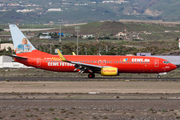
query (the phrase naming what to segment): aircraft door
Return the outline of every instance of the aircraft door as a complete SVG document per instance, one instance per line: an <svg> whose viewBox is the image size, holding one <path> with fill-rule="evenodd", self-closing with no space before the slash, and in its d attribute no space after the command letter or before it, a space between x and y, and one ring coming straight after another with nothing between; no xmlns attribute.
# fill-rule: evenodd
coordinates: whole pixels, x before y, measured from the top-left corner
<svg viewBox="0 0 180 120"><path fill-rule="evenodd" d="M159 67L159 60L157 59L155 59L154 63L155 67Z"/></svg>
<svg viewBox="0 0 180 120"><path fill-rule="evenodd" d="M37 66L41 66L41 58L37 58Z"/></svg>

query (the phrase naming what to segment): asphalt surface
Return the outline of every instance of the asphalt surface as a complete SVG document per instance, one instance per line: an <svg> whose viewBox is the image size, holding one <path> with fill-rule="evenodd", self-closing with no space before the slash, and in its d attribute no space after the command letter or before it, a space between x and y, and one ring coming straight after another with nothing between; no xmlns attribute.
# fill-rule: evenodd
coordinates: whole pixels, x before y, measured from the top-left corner
<svg viewBox="0 0 180 120"><path fill-rule="evenodd" d="M133 100L137 101L142 100L146 101L150 100L157 101L161 100L164 101L180 101L180 99L133 99L135 98L129 99L73 99L71 98L67 99L61 98L63 99L53 99L47 98L49 99L45 98L32 98L34 99L30 98L31 99L27 98L0 98L0 100L6 100L4 101L9 100L21 100L32 101L37 100L41 100L45 101L43 100L47 101L45 100L50 101L54 101L55 100L62 101L66 100L71 101L77 100L78 101L83 101L81 100L86 101L93 101L91 100L96 101L106 101L104 100L113 101L126 101L129 100L127 101Z"/></svg>
<svg viewBox="0 0 180 120"><path fill-rule="evenodd" d="M180 78L160 78L162 79L154 78L125 78L109 77L98 77L94 78L80 77L0 77L0 81L175 81L179 82L180 80Z"/></svg>

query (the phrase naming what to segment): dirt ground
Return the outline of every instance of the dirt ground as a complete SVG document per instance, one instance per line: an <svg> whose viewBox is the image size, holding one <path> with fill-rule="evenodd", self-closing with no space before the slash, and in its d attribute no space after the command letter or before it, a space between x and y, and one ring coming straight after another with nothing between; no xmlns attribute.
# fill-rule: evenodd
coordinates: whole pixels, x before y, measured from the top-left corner
<svg viewBox="0 0 180 120"><path fill-rule="evenodd" d="M178 99L177 101L159 100L154 101L150 100L94 100L40 100L42 101L36 100L31 101L23 100L0 100L0 119L9 120L65 120L119 120L155 120L171 120L180 119L180 102Z"/></svg>

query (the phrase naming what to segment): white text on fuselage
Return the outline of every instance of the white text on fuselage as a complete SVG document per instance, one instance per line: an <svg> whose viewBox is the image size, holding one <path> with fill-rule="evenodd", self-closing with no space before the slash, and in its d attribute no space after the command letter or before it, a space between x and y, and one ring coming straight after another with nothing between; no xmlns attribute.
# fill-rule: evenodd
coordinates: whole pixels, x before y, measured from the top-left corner
<svg viewBox="0 0 180 120"><path fill-rule="evenodd" d="M73 64L64 62L48 62L48 66L75 66Z"/></svg>
<svg viewBox="0 0 180 120"><path fill-rule="evenodd" d="M150 62L150 59L137 58L132 58L132 62Z"/></svg>

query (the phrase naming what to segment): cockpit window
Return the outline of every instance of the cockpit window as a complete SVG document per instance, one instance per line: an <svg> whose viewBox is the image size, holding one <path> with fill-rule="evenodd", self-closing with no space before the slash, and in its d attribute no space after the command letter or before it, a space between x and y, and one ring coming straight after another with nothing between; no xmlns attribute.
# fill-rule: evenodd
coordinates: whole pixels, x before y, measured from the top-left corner
<svg viewBox="0 0 180 120"><path fill-rule="evenodd" d="M168 61L163 61L163 63L167 64L171 62Z"/></svg>

